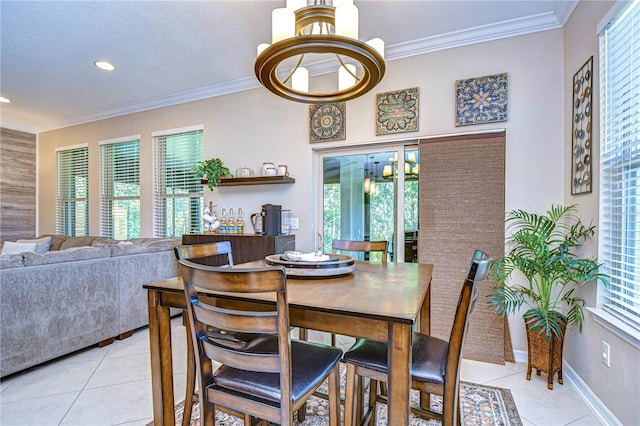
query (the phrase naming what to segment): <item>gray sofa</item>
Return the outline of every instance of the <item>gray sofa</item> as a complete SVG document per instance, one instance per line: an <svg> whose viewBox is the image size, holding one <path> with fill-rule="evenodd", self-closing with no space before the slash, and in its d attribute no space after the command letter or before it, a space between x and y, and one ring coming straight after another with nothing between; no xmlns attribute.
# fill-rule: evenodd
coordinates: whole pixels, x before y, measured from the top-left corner
<svg viewBox="0 0 640 426"><path fill-rule="evenodd" d="M110 343L114 337L126 337L131 331L148 324L147 293L142 287L144 283L177 276L177 265L172 248L181 243L179 239L141 238L123 242L97 237L77 237L51 236L50 250L45 253L27 252L0 256L0 378L5 376L101 342Z"/></svg>

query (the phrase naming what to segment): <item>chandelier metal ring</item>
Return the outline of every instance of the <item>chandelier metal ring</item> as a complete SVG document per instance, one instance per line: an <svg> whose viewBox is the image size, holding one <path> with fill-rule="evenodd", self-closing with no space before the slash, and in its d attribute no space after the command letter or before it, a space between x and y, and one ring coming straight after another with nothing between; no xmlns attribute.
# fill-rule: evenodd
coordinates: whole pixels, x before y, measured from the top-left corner
<svg viewBox="0 0 640 426"><path fill-rule="evenodd" d="M319 35L301 35L280 41L268 47L256 58L255 67L255 73L258 79L264 87L281 97L294 101L315 104L331 103L344 101L355 98L369 91L379 83L385 74L385 65L384 58L377 50L360 40L329 34L321 34ZM309 53L320 54L334 54L348 57L358 62L363 70L363 76L352 86L342 90L324 93L306 93L292 89L282 82L278 76L278 66L286 59Z"/></svg>

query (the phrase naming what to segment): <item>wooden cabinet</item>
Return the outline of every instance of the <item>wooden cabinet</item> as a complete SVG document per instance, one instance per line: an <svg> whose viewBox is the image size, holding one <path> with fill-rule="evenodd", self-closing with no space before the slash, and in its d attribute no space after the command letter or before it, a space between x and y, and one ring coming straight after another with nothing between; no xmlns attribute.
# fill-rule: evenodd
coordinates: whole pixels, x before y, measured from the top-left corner
<svg viewBox="0 0 640 426"><path fill-rule="evenodd" d="M268 255L279 253L290 250L295 250L295 235L262 236L253 234L228 234L206 233L201 233L197 234L184 234L182 237L182 244L188 245L224 241L231 241L233 260L235 264L264 259ZM208 264L214 264L216 263L205 262Z"/></svg>

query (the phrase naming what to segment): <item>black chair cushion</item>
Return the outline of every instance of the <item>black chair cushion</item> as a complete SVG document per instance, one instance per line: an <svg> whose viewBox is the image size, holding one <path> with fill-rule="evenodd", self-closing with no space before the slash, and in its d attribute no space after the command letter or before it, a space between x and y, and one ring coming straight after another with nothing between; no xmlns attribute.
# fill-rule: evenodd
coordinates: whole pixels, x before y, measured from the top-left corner
<svg viewBox="0 0 640 426"><path fill-rule="evenodd" d="M413 380L439 384L443 384L448 350L448 343L438 338L414 332L413 335L411 376ZM343 356L343 361L375 371L388 374L387 344L360 338Z"/></svg>
<svg viewBox="0 0 640 426"><path fill-rule="evenodd" d="M291 341L292 380L292 398L294 402L298 401L323 379L340 360L342 353L341 349L335 347L299 341ZM279 407L281 397L279 373L256 373L223 366L216 371L213 381L214 386L227 389L259 399L264 400ZM246 348L256 352L271 353L277 352L277 337L258 339L250 343Z"/></svg>

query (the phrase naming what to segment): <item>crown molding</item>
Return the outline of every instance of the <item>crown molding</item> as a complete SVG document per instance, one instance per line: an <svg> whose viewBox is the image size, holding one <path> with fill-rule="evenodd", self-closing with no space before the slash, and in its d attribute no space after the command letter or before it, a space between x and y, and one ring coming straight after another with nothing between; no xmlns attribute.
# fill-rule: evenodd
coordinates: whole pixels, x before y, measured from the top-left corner
<svg viewBox="0 0 640 426"><path fill-rule="evenodd" d="M559 2L556 11L467 29L389 46L386 49L386 61L391 61L432 52L538 32L561 28L575 8L579 0ZM54 127L45 130L52 130L112 118L119 116L206 99L253 89L261 87L256 78L253 76L228 82L187 91L145 101L130 104L93 114L86 115L73 120L59 123ZM335 64L329 60L317 62L308 66L309 73L313 76L335 72Z"/></svg>

